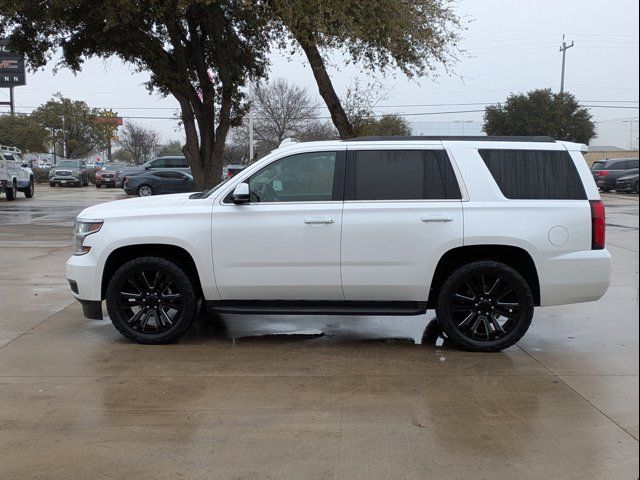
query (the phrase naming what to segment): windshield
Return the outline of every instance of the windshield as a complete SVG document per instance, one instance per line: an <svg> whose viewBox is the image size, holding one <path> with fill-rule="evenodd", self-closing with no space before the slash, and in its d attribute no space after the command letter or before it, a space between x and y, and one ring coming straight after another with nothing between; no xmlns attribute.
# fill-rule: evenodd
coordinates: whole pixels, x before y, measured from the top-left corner
<svg viewBox="0 0 640 480"><path fill-rule="evenodd" d="M76 161L66 160L62 160L57 162L56 167L80 168L80 162Z"/></svg>
<svg viewBox="0 0 640 480"><path fill-rule="evenodd" d="M123 165L108 165L103 167L103 170L110 171L115 171L123 167L121 166Z"/></svg>

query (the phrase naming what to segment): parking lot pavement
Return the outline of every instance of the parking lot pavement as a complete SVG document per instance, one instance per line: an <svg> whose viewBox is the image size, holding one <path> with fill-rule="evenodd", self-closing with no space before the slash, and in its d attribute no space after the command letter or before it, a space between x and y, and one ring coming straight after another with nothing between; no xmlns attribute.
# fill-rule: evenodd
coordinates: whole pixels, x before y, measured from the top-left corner
<svg viewBox="0 0 640 480"><path fill-rule="evenodd" d="M361 317L202 316L178 345L140 346L122 339L107 321L84 320L79 305L73 302L64 280L64 263L71 250L71 221L84 206L125 196L118 190L39 188L34 200L0 201L0 284L0 478L150 478L218 478L373 479L378 478L605 479L638 478L638 196L604 195L608 217L608 245L614 261L612 286L600 302L538 309L531 329L519 344L501 353L481 354L457 351L438 338L431 315L395 318Z"/></svg>

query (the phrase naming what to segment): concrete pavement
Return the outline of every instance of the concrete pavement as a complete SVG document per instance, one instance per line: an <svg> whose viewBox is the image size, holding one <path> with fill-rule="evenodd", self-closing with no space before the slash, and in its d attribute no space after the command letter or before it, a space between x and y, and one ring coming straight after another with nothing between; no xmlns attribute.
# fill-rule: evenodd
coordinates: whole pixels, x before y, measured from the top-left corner
<svg viewBox="0 0 640 480"><path fill-rule="evenodd" d="M638 196L607 195L608 246L614 257L614 279L608 294L598 302L537 310L531 329L518 345L498 354L479 354L457 351L434 334L432 315L394 318L362 317L203 316L178 345L140 346L122 339L108 321L84 320L79 305L73 302L64 278L64 263L71 251L71 222L78 211L88 205L124 196L119 190L38 188L34 200L0 201L0 387L0 479L130 478L373 479L377 478L598 479L638 478Z"/></svg>

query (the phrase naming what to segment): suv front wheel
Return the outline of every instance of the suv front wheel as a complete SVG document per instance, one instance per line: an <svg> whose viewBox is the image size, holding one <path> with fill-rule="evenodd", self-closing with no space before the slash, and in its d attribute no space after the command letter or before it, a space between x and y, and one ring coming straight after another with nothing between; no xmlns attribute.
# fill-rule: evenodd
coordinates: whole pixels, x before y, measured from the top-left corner
<svg viewBox="0 0 640 480"><path fill-rule="evenodd" d="M439 293L436 313L439 324L450 340L461 348L472 351L486 352L499 351L514 345L527 331L531 323L534 311L534 302L530 287L524 278L514 269L502 263L493 261L478 261L460 267L454 271L444 283Z"/></svg>
<svg viewBox="0 0 640 480"><path fill-rule="evenodd" d="M158 257L142 257L127 262L116 271L109 283L106 294L106 303L109 316L116 329L129 339L142 344L162 344L174 342L185 332L197 314L197 297L192 282L181 266L166 259Z"/></svg>

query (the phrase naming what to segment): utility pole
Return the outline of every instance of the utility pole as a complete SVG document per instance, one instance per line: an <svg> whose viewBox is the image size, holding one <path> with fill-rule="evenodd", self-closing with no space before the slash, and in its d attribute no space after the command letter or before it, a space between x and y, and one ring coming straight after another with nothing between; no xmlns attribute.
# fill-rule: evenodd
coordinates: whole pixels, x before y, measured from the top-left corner
<svg viewBox="0 0 640 480"><path fill-rule="evenodd" d="M566 50L574 46L574 42L572 41L570 45L567 45L566 41L565 40L565 36L563 33L563 40L562 45L559 50L562 54L562 61L561 82L560 93L564 93L564 86L565 68Z"/></svg>
<svg viewBox="0 0 640 480"><path fill-rule="evenodd" d="M15 113L15 108L14 91L14 87L12 86L9 87L10 93L10 114L13 116Z"/></svg>
<svg viewBox="0 0 640 480"><path fill-rule="evenodd" d="M249 126L248 124L249 132L249 158L248 162L250 165L253 161L254 151L253 141L254 131L254 119L253 115L254 109L253 102L254 98L253 93L253 83L250 78L249 83L249 100L251 104L249 111L249 120L248 118Z"/></svg>

